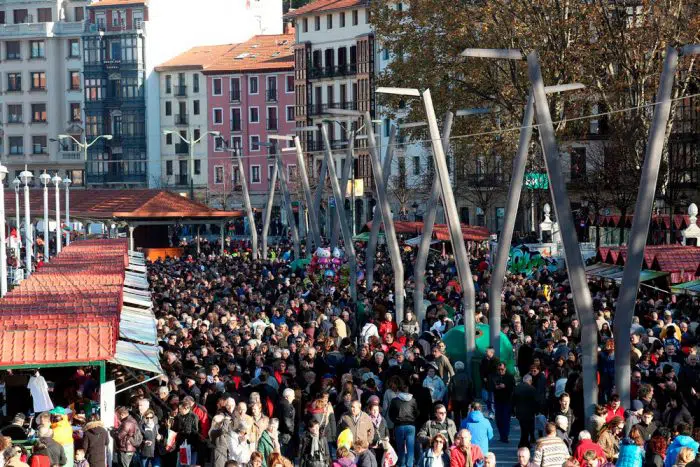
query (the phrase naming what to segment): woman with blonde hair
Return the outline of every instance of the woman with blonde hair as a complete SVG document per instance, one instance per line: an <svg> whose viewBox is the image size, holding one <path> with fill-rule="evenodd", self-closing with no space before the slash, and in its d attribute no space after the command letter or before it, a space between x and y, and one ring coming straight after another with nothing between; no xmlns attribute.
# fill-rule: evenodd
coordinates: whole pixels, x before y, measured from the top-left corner
<svg viewBox="0 0 700 467"><path fill-rule="evenodd" d="M693 449L689 447L684 447L679 451L674 467L685 467L689 463L693 461L697 457Z"/></svg>

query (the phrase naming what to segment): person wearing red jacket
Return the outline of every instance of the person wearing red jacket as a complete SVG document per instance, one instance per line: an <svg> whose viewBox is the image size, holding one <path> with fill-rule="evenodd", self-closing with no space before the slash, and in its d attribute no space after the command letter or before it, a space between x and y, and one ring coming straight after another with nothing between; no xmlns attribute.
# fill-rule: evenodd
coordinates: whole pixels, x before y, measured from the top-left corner
<svg viewBox="0 0 700 467"><path fill-rule="evenodd" d="M479 446L471 443L471 433L466 429L461 429L458 433L455 439L455 444L450 450L450 467L473 467L479 461L484 459L484 455Z"/></svg>
<svg viewBox="0 0 700 467"><path fill-rule="evenodd" d="M207 440L211 423L208 413L205 407L195 403L194 399L190 396L186 396L183 400L183 402L188 403L190 407L190 411L198 418L199 422L199 433L202 440Z"/></svg>
<svg viewBox="0 0 700 467"><path fill-rule="evenodd" d="M605 454L601 446L593 441L591 438L591 433L586 430L582 430L579 434L578 438L579 442L575 450L573 456L582 466L584 463L584 456L587 451L591 451L595 452L596 458L601 459L605 459Z"/></svg>
<svg viewBox="0 0 700 467"><path fill-rule="evenodd" d="M385 320L380 323L378 330L379 335L383 339L386 334L389 333L395 335L398 329L396 322L394 321L391 313L385 313Z"/></svg>
<svg viewBox="0 0 700 467"><path fill-rule="evenodd" d="M624 407L622 407L619 395L613 394L610 399L610 401L607 407L606 419L606 423L610 422L616 416L620 417L624 420Z"/></svg>

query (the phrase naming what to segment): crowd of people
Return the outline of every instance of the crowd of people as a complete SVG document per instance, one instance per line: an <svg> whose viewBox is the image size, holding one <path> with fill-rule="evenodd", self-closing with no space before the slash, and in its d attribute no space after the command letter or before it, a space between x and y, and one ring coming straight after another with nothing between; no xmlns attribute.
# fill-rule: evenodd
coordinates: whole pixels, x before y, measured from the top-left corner
<svg viewBox="0 0 700 467"><path fill-rule="evenodd" d="M516 466L696 467L700 429L694 422L700 409L700 368L697 347L698 300L691 296L672 296L653 289L641 289L632 330L632 399L622 402L614 389L615 350L612 336L617 286L591 279L590 286L598 326L600 399L593 417L584 416L580 347L581 330L573 305L565 271L534 270L526 274L508 274L502 297L502 331L514 346L515 372L488 347L473 364L474 375L466 374L466 362L450 358L442 336L461 322L459 287L455 285L456 269L449 256L431 256L425 279L428 305L424 321L418 322L412 310L414 249L403 249L407 292L405 317L397 322L393 298L393 272L385 250L379 249L372 288L361 283L358 303L352 303L347 285L290 267L291 248L284 244L271 247L271 259L253 261L247 244L230 241L223 256L219 245L202 242L198 250L189 247L182 258L168 258L147 265L165 376L120 394L116 428L107 430L95 414L72 443L67 441L56 423L38 423L37 442L30 457L31 467L43 467L42 451L50 454L46 466L76 464L82 467L106 465L105 447L112 438L116 466L168 467L190 465L276 467L449 467L496 466L495 443L511 443L511 426L520 427ZM489 255L485 247L471 249L477 306L476 321L488 324ZM20 466L23 453L11 444L4 452L5 464ZM12 441L16 425L2 430L6 446ZM362 245L358 244L358 260L364 265Z"/></svg>

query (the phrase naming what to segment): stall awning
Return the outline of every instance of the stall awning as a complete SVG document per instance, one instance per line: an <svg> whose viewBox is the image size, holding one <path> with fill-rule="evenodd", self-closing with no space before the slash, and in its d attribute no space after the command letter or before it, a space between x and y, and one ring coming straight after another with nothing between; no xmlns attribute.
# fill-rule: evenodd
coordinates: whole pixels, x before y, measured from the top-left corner
<svg viewBox="0 0 700 467"><path fill-rule="evenodd" d="M157 345L157 337L156 320L152 312L148 310L126 306L124 306L121 312L119 328L119 338L151 345Z"/></svg>
<svg viewBox="0 0 700 467"><path fill-rule="evenodd" d="M672 286L671 289L672 293L678 294L682 293L694 295L700 295L700 279L678 284Z"/></svg>
<svg viewBox="0 0 700 467"><path fill-rule="evenodd" d="M418 247L420 244L422 240L422 235L420 235L420 236L409 239L404 242L406 244L412 247ZM434 244L441 243L437 240L431 240L430 244L432 245Z"/></svg>
<svg viewBox="0 0 700 467"><path fill-rule="evenodd" d="M613 280L621 284L624 268L620 266L603 263L596 263L596 264L586 267L586 274L590 277L598 277L602 279ZM640 274L640 281L643 282L652 280L669 274L665 272L643 269Z"/></svg>
<svg viewBox="0 0 700 467"><path fill-rule="evenodd" d="M152 308L153 305L150 299L145 298L135 295L129 293L125 291L123 295L123 300L124 304L130 304L128 305L138 306L146 308Z"/></svg>
<svg viewBox="0 0 700 467"><path fill-rule="evenodd" d="M153 373L162 374L163 372L159 362L159 358L160 348L156 346L152 346L140 344L119 340L116 346L116 353L110 362L140 370Z"/></svg>

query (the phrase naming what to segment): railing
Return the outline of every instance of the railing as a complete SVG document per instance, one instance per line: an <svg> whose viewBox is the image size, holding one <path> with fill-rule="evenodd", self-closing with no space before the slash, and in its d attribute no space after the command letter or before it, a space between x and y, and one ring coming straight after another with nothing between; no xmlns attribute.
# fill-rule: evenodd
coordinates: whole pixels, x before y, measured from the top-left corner
<svg viewBox="0 0 700 467"><path fill-rule="evenodd" d="M120 69L121 64L121 60L119 59L114 59L110 60L105 60L103 61L104 67L106 70L115 71Z"/></svg>
<svg viewBox="0 0 700 467"><path fill-rule="evenodd" d="M8 24L0 25L0 37L27 36L46 36L49 32L49 26L53 23L36 23L26 22L28 23L14 24Z"/></svg>
<svg viewBox="0 0 700 467"><path fill-rule="evenodd" d="M86 178L88 184L94 184L111 183L115 184L126 183L137 183L142 184L147 181L147 174L129 174L116 172L118 173L88 173Z"/></svg>
<svg viewBox="0 0 700 467"><path fill-rule="evenodd" d="M308 151L321 151L325 150L325 145L323 140L307 140L306 145ZM343 149L347 147L347 141L337 139L339 140L330 140L329 142L332 149Z"/></svg>
<svg viewBox="0 0 700 467"><path fill-rule="evenodd" d="M278 130L278 119L276 118L268 118L267 121L267 130L271 130L274 131Z"/></svg>
<svg viewBox="0 0 700 467"><path fill-rule="evenodd" d="M175 124L178 125L187 125L188 123L188 115L180 114L179 114L175 116Z"/></svg>
<svg viewBox="0 0 700 467"><path fill-rule="evenodd" d="M338 109L353 110L357 110L358 106L357 102L353 101L347 101L343 102L333 103L327 104L309 104L307 107L307 115L310 116L322 115L327 114L329 109Z"/></svg>
<svg viewBox="0 0 700 467"><path fill-rule="evenodd" d="M187 94L186 89L187 87L184 85L175 85L174 88L174 95L177 97L186 97Z"/></svg>
<svg viewBox="0 0 700 467"><path fill-rule="evenodd" d="M239 89L234 90L230 91L229 95L230 99L230 102L240 102L241 94Z"/></svg>
<svg viewBox="0 0 700 467"><path fill-rule="evenodd" d="M266 98L267 102L277 102L277 90L275 89L271 89L266 91Z"/></svg>
<svg viewBox="0 0 700 467"><path fill-rule="evenodd" d="M83 154L79 151L61 151L61 159L66 160L80 160Z"/></svg>
<svg viewBox="0 0 700 467"><path fill-rule="evenodd" d="M188 154L189 152L188 144L184 143L176 143L175 146L175 154Z"/></svg>
<svg viewBox="0 0 700 467"><path fill-rule="evenodd" d="M357 72L357 65L353 63L354 64L345 64L336 66L316 67L310 68L308 72L310 79L328 78L355 75Z"/></svg>

